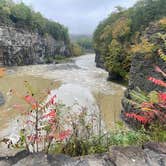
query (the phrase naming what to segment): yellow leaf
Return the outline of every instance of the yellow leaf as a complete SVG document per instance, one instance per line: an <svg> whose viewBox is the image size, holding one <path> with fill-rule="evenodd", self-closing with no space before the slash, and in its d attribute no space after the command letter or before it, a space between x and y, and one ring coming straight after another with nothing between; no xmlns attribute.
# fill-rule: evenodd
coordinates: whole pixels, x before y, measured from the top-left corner
<svg viewBox="0 0 166 166"><path fill-rule="evenodd" d="M148 108L140 108L144 111L152 111L152 109Z"/></svg>

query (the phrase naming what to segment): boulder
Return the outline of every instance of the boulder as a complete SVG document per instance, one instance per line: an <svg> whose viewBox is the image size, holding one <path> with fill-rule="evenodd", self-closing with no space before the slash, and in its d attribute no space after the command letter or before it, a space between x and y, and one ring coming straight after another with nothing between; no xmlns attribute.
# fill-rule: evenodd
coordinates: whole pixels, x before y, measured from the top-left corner
<svg viewBox="0 0 166 166"><path fill-rule="evenodd" d="M72 157L62 154L54 155L48 154L42 153L44 152L36 153L32 154L25 151L23 151L18 153L14 156L10 156L0 157L0 165L3 166L37 166L35 165L44 166L97 166L142 166L140 165L147 166L162 166L166 165L166 143L157 143L151 142L153 143L147 143L141 147L136 146L124 147L112 147L108 153L84 156L76 157Z"/></svg>

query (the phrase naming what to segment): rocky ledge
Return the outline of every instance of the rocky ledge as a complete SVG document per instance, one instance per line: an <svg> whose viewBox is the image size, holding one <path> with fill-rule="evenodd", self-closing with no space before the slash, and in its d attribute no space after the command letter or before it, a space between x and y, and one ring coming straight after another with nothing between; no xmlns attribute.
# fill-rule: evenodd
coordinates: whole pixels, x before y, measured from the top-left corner
<svg viewBox="0 0 166 166"><path fill-rule="evenodd" d="M0 93L0 105L3 105L5 102L5 100L1 92Z"/></svg>
<svg viewBox="0 0 166 166"><path fill-rule="evenodd" d="M112 147L108 153L101 154L95 155L72 158L68 156L62 154L54 155L47 155L43 153L29 154L28 152L24 151L18 153L14 156L10 156L0 157L0 166L23 166L21 165L28 166L54 166L52 165L61 166L165 166L166 164L166 143L148 143L140 147L133 146L127 147Z"/></svg>
<svg viewBox="0 0 166 166"><path fill-rule="evenodd" d="M95 50L96 57L95 55L96 68L97 67L99 67L105 69L104 64L104 60L101 56L99 52Z"/></svg>

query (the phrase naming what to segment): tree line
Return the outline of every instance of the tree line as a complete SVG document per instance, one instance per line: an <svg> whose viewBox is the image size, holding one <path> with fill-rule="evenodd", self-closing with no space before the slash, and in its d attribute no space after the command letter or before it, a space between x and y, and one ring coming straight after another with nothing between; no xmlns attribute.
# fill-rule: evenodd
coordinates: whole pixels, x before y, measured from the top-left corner
<svg viewBox="0 0 166 166"><path fill-rule="evenodd" d="M12 25L16 27L21 27L29 30L35 32L39 33L41 35L49 34L56 40L61 40L65 42L65 43L69 43L69 40L68 29L62 25L57 22L50 20L42 16L43 15L39 12L35 12L32 7L28 6L22 2L20 3L15 3L11 0L0 0L0 18L1 24L8 25Z"/></svg>

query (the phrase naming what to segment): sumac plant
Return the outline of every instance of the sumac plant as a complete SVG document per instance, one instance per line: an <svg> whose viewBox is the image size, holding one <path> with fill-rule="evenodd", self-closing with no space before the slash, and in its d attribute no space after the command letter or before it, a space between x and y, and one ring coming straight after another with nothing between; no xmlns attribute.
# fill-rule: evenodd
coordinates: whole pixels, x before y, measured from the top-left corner
<svg viewBox="0 0 166 166"><path fill-rule="evenodd" d="M19 120L22 130L21 128L20 135L20 144L26 147L27 151L34 152L45 151L47 154L52 143L63 141L70 136L71 132L69 129L65 129L60 125L59 110L59 106L56 101L56 95L54 95L48 98L50 94L50 90L37 94L34 93L30 84L26 81L25 80L25 85L27 90L27 94L23 96L19 94L14 90L10 90L10 94L15 95L20 98L24 100L29 106L26 108L22 107L22 105L14 105L13 107L21 112L22 116L21 120Z"/></svg>
<svg viewBox="0 0 166 166"><path fill-rule="evenodd" d="M165 131L166 127L166 92L162 91L155 91L157 90L152 91L148 94L147 94L139 89L131 91L130 96L131 96L131 100L128 100L133 107L132 106L133 111L131 110L130 112L126 112L125 115L127 118L135 121L145 126L146 127L148 127L155 124L162 126L164 129ZM166 86L166 82L159 79L152 77L154 76L149 76L147 79L155 85L163 87L163 90ZM159 66L155 66L155 71L159 73L165 78L166 78L166 74L164 71L163 72ZM166 55L164 55L163 50L162 52L161 49L158 52L158 54L163 61L166 61Z"/></svg>

